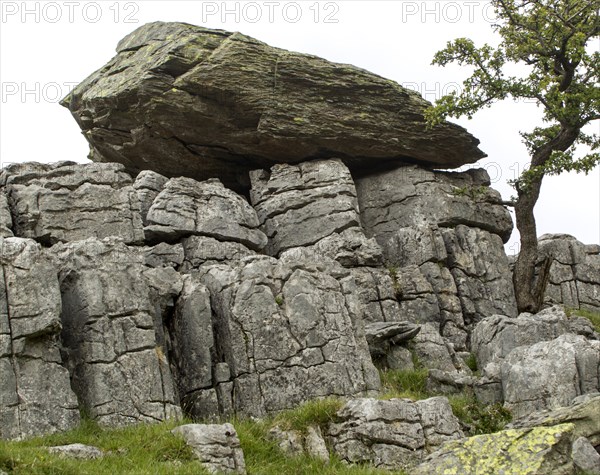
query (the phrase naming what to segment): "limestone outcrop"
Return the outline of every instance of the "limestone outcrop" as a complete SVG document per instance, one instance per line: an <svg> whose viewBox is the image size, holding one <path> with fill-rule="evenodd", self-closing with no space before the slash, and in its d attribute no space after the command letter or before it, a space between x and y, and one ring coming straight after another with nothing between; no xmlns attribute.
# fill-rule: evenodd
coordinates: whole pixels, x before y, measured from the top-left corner
<svg viewBox="0 0 600 475"><path fill-rule="evenodd" d="M141 27L119 43L117 56L64 99L91 145L93 164L12 164L0 173L0 438L21 438L68 430L79 425L81 412L105 427L186 417L207 423L239 418L264 418L312 400L306 412L319 411L322 398L331 414L299 427L284 422L270 433L287 454L307 454L325 462L366 463L389 470L405 469L413 473L565 473L596 465L592 452L599 445L600 339L594 313L600 309L600 245L584 245L567 234L541 237L539 262L552 258L543 312L517 315L510 263L503 248L513 228L509 211L484 170L444 171L481 158L476 140L463 129L448 122L426 132L423 115L427 102L396 84L360 69L277 49L243 35L177 23L153 23ZM211 472L245 473L240 441L231 425L184 425L174 430ZM504 425L507 408L512 411L514 427L492 434L463 437ZM426 392L436 397L417 401L398 397ZM462 393L464 399L446 399L448 393ZM63 449L75 456L82 446Z"/></svg>
<svg viewBox="0 0 600 475"><path fill-rule="evenodd" d="M165 176L187 176L201 180L218 177L230 188L247 187L247 172L259 168L267 169L276 163L297 163L316 158L339 157L355 167L373 167L382 163L410 161L445 168L453 168L476 161L485 155L477 148L478 141L459 126L446 122L430 131L426 131L423 113L428 104L418 93L401 87L396 83L350 65L336 64L317 57L274 48L243 34L203 28L187 24L155 22L142 26L122 40L117 47L117 55L73 90L62 102L72 113L91 147L90 157L95 161L123 163L132 172L151 169Z"/></svg>

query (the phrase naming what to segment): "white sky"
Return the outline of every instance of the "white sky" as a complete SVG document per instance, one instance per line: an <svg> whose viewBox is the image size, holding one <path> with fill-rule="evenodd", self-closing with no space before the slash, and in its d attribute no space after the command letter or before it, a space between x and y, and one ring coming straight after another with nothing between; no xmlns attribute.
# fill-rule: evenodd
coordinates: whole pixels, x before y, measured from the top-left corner
<svg viewBox="0 0 600 475"><path fill-rule="evenodd" d="M418 0L378 1L345 0L329 1L185 1L150 0L140 1L0 1L0 160L3 164L28 161L50 162L64 160L87 162L88 146L70 113L57 103L71 88L113 57L118 40L144 23L154 21L181 21L203 26L242 32L277 47L317 55L333 61L353 64L418 90L431 101L460 84L468 73L457 66L442 68L430 65L433 55L451 39L467 35L478 44L497 41L491 27L494 17L487 1ZM477 165L487 167L495 187L507 200L514 192L506 183L529 160L518 133L539 124L539 112L533 104L510 102L496 105L477 114L474 119L457 121L482 141L480 147L490 156ZM572 174L546 178L536 212L539 234L565 232L587 243L600 243L600 168L586 176ZM518 235L514 232L506 252L517 250ZM600 127L597 120L593 127L597 132Z"/></svg>

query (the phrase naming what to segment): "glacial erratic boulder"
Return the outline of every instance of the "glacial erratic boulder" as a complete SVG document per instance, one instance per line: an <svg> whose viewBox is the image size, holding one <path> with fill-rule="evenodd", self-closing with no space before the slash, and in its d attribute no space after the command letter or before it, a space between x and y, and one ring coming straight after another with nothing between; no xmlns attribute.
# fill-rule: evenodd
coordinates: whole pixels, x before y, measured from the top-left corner
<svg viewBox="0 0 600 475"><path fill-rule="evenodd" d="M73 90L61 103L71 111L91 146L91 158L96 161L121 163L134 172L150 168L166 176L188 176L201 180L218 177L231 188L247 187L247 171L259 168L268 168L276 163L295 163L316 158L340 157L353 167L372 167L381 163L409 161L442 168L455 168L486 156L477 148L479 142L460 126L446 122L427 132L423 112L429 104L418 94L391 81L353 66L333 63L317 57L278 49L242 34L204 28L182 23L155 22L143 25L123 39L117 46L117 55Z"/></svg>

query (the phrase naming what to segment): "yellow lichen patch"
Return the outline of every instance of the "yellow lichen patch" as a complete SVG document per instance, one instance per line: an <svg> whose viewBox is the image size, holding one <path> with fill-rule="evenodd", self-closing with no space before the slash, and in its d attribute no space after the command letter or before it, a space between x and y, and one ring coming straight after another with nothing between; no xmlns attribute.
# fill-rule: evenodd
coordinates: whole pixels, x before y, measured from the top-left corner
<svg viewBox="0 0 600 475"><path fill-rule="evenodd" d="M446 444L438 453L431 455L429 459L416 470L418 474L426 473L434 475L495 475L500 474L523 475L542 475L547 468L546 464L550 453L558 449L557 446L563 441L570 443L574 429L574 424L569 423L548 427L538 427L531 429L519 429L507 430L491 434L480 435Z"/></svg>

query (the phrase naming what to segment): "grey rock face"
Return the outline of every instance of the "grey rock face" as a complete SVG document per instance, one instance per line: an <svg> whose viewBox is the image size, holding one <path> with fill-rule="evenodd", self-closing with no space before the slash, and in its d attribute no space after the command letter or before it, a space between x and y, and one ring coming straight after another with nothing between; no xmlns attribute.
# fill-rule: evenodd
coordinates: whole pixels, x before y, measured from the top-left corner
<svg viewBox="0 0 600 475"><path fill-rule="evenodd" d="M371 362L362 326L362 308L357 298L355 285L349 271L333 261L307 250L296 249L284 252L279 260L264 256L248 257L234 264L203 267L199 273L201 280L210 290L212 307L216 313L214 329L219 361L227 363L231 373L230 384L219 388L219 400L222 407L235 407L239 413L255 416L293 407L302 402L316 397L336 395L343 396L357 395L379 388L379 377Z"/></svg>
<svg viewBox="0 0 600 475"><path fill-rule="evenodd" d="M211 180L199 182L189 178L174 178L169 180L153 202L146 217L147 225L144 229L147 239L152 241L161 240L173 241L191 235L203 235L223 241L235 241L257 250L262 249L268 241L263 233L257 229L259 223L255 212L245 199L223 186L219 180Z"/></svg>
<svg viewBox="0 0 600 475"><path fill-rule="evenodd" d="M62 340L67 352L67 360L72 378L72 383L85 410L103 425L122 425L138 421L155 421L178 416L180 412L164 344L159 337L162 332L161 306L167 306L155 298L153 289L164 288L163 292L178 293L171 279L178 274L171 269L169 279L160 278L167 269L152 269L151 279L144 276L143 256L121 243L91 239L72 243L54 246L51 250L60 273L62 300Z"/></svg>
<svg viewBox="0 0 600 475"><path fill-rule="evenodd" d="M422 327L406 322L373 322L365 325L365 333L370 352L373 357L386 355L391 351L391 347L410 340L416 336L420 331Z"/></svg>
<svg viewBox="0 0 600 475"><path fill-rule="evenodd" d="M212 424L190 424L179 426L172 430L173 434L181 436L192 449L195 455L210 473L223 473L246 474L244 455L235 428L230 423L220 425Z"/></svg>
<svg viewBox="0 0 600 475"><path fill-rule="evenodd" d="M318 426L309 426L305 433L295 430L284 430L276 426L269 431L269 435L277 442L280 449L285 453L292 456L296 456L306 454L311 457L321 460L325 462L329 462L330 458L328 449L321 430Z"/></svg>
<svg viewBox="0 0 600 475"><path fill-rule="evenodd" d="M572 454L573 462L578 469L590 475L600 475L600 455L586 437L580 437L573 443Z"/></svg>
<svg viewBox="0 0 600 475"><path fill-rule="evenodd" d="M191 236L182 240L184 256L184 261L180 271L185 272L189 272L203 265L226 263L238 261L244 257L258 254L242 244L235 242L223 242L211 237L201 236Z"/></svg>
<svg viewBox="0 0 600 475"><path fill-rule="evenodd" d="M0 192L0 238L13 237L12 226L12 219L5 193Z"/></svg>
<svg viewBox="0 0 600 475"><path fill-rule="evenodd" d="M365 322L390 322L401 321L404 316L400 311L400 306L397 300L397 286L389 270L384 268L368 267L358 267L350 269L355 280L359 297L365 309L364 318Z"/></svg>
<svg viewBox="0 0 600 475"><path fill-rule="evenodd" d="M431 171L415 166L406 166L369 175L356 180L356 186L363 224L369 236L374 236L383 248L386 259L391 263L397 262L397 254L402 252L394 238L398 229L430 225L436 225L442 228L453 228L459 224L479 228L498 235L505 241L509 239L513 226L509 212L501 203L500 194L489 187L489 177L484 170L471 170L461 173L441 172Z"/></svg>
<svg viewBox="0 0 600 475"><path fill-rule="evenodd" d="M545 296L545 302L552 304L562 304L571 308L582 308L596 311L600 311L600 246L586 245L577 240L573 236L562 234L548 234L542 236L539 241L539 248L540 260L547 256L552 256L554 260L551 266L549 280Z"/></svg>
<svg viewBox="0 0 600 475"><path fill-rule="evenodd" d="M153 268L171 267L178 270L184 261L184 249L181 243L172 245L165 243L160 243L155 246L146 248L143 248L144 262L146 266Z"/></svg>
<svg viewBox="0 0 600 475"><path fill-rule="evenodd" d="M529 346L542 341L549 341L569 332L569 323L563 308L556 306L544 310L534 315L527 313L520 314L518 318L510 318L505 316L497 315L484 319L475 326L471 335L471 348L476 357L478 366L483 369L491 362L495 360L503 359L514 349L521 346Z"/></svg>
<svg viewBox="0 0 600 475"><path fill-rule="evenodd" d="M66 445L49 447L48 450L51 453L57 454L63 457L68 458L82 459L85 460L101 458L104 454L99 448L78 443Z"/></svg>
<svg viewBox="0 0 600 475"><path fill-rule="evenodd" d="M146 217L151 206L155 199L165 186L168 180L169 179L151 170L144 170L139 173L134 182L133 186L137 193L140 205L141 216L145 226L147 223Z"/></svg>
<svg viewBox="0 0 600 475"><path fill-rule="evenodd" d="M525 428L532 428L538 426L552 427L558 424L574 424L574 429L573 433L575 438L584 437L590 441L595 446L600 445L600 424L598 424L598 414L600 414L600 394L597 393L578 396L571 405L551 410L546 410L535 412L510 423L507 427L516 429Z"/></svg>
<svg viewBox="0 0 600 475"><path fill-rule="evenodd" d="M340 422L330 424L328 431L332 449L342 460L352 463L370 463L378 467L392 470L410 468L418 464L427 453L434 450L445 442L463 437L458 421L453 414L447 399L443 396L415 402L404 399L379 400L371 399L359 399L351 400L336 414Z"/></svg>
<svg viewBox="0 0 600 475"><path fill-rule="evenodd" d="M13 230L16 236L31 238L47 244L80 240L92 237L100 238L117 237L128 243L140 244L144 240L138 197L132 186L133 180L124 170L123 166L115 163L82 165L69 162L61 162L54 164L29 163L11 165L5 169L2 178L9 205L14 217Z"/></svg>
<svg viewBox="0 0 600 475"><path fill-rule="evenodd" d="M273 166L269 172L259 170L251 173L251 200L257 212L262 228L269 239L269 244L266 250L270 255L277 256L284 250L296 247L312 245L325 238L331 237L334 241L323 245L324 250L341 239L340 233L352 228L356 231L361 231L359 213L355 187L348 168L339 160L323 160L302 163L298 165L289 165L285 164ZM363 234L362 243L358 241L354 246L369 246ZM336 243L342 249L343 243Z"/></svg>
<svg viewBox="0 0 600 475"><path fill-rule="evenodd" d="M569 405L574 398L582 394L598 392L600 388L598 369L600 365L600 341L590 341L579 335L565 334L553 340L538 343L531 346L515 348L503 361L501 367L501 376L505 405L513 412L513 417L517 419L535 411Z"/></svg>
<svg viewBox="0 0 600 475"><path fill-rule="evenodd" d="M62 365L59 347L61 300L57 275L52 263L45 257L39 245L32 240L17 238L0 239L0 382L0 438L22 438L73 429L80 422L76 396L71 390L68 372Z"/></svg>
<svg viewBox="0 0 600 475"><path fill-rule="evenodd" d="M448 254L448 265L455 281L465 323L475 322L485 316L490 316L497 313L516 317L517 313L513 286L507 258L500 239L497 235L475 228L459 225L453 230L443 230L443 236Z"/></svg>
<svg viewBox="0 0 600 475"><path fill-rule="evenodd" d="M457 349L466 350L467 328L482 317L500 313L516 316L516 305L509 266L499 237L477 228L459 225L454 229L441 229L434 226L428 226L398 229L393 239L397 250L393 261L398 267L392 266L395 293L399 302L399 311L403 318L416 323L432 323L438 326L442 335L450 340Z"/></svg>
<svg viewBox="0 0 600 475"><path fill-rule="evenodd" d="M157 22L142 26L123 39L117 47L117 56L78 86L62 103L69 108L91 146L92 160L119 162L136 171L150 168L166 176L189 176L201 180L217 176L229 186L237 186L239 176L258 168L268 168L275 163L294 163L324 156L344 158L353 165L367 167L379 162L401 161L405 157L429 165L451 168L474 162L485 155L477 147L478 141L459 126L445 122L431 131L426 131L423 111L430 104L417 94L393 82L352 66L332 63L317 57L277 49L242 34L202 28L186 24Z"/></svg>
<svg viewBox="0 0 600 475"><path fill-rule="evenodd" d="M194 418L203 419L214 417L219 415L217 395L213 387L214 383L213 370L213 355L216 351L212 328L212 317L210 295L206 287L199 282L195 276L185 276L183 288L176 303L175 311L170 324L171 348L176 369L178 387L183 409ZM229 380L228 374L223 380Z"/></svg>

